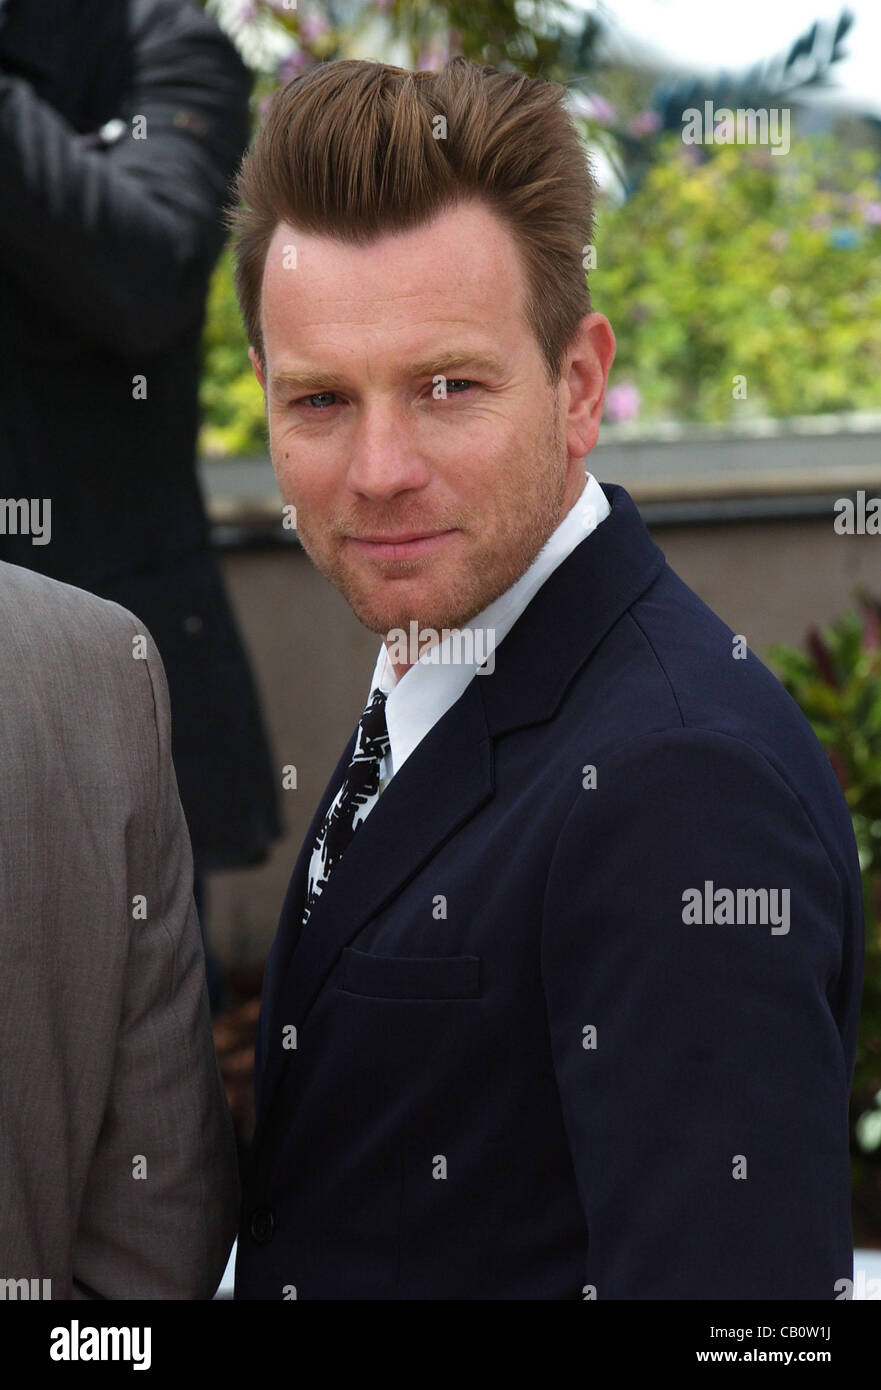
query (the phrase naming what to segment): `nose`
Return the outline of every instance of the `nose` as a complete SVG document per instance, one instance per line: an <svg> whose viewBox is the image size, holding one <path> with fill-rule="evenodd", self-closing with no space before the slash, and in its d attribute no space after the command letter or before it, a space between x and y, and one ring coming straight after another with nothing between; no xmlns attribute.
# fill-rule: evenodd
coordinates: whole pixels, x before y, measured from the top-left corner
<svg viewBox="0 0 881 1390"><path fill-rule="evenodd" d="M347 480L352 490L378 501L389 499L399 493L425 487L431 476L421 445L420 434L404 408L390 400L375 400L363 405L350 440L350 457Z"/></svg>

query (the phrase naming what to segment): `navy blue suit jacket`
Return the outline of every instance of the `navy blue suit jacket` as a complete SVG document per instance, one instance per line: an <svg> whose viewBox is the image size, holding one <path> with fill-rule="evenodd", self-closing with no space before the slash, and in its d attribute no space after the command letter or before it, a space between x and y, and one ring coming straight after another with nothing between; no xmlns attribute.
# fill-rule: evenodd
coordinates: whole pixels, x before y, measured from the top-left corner
<svg viewBox="0 0 881 1390"><path fill-rule="evenodd" d="M831 1299L852 1270L848 1112L862 980L863 924L859 863L847 807L826 755L791 697L754 654L736 660L734 634L669 568L624 488L605 484L612 513L550 576L497 649L494 673L478 675L398 771L343 856L303 932L299 930L309 846L351 758L354 735L329 782L295 868L267 969L256 1060L258 1123L244 1194L236 1280L237 1298L372 1299ZM728 921L726 889L742 920Z"/></svg>

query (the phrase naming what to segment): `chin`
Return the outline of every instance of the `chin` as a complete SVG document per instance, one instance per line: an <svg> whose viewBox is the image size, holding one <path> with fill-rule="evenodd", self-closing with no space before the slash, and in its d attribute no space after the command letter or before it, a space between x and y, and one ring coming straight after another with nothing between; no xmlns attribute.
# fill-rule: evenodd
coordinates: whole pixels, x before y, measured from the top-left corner
<svg viewBox="0 0 881 1390"><path fill-rule="evenodd" d="M369 630L384 635L393 629L408 629L410 621L417 621L421 627L438 628L451 625L441 615L437 603L437 594L425 593L421 588L413 590L406 598L397 597L393 602L387 598L385 604L379 595L350 590L342 592L357 619Z"/></svg>

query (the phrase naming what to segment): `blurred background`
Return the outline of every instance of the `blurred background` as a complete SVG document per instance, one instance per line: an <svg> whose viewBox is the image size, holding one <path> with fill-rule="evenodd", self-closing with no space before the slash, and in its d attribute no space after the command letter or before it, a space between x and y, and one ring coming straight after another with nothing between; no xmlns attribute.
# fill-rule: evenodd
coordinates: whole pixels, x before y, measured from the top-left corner
<svg viewBox="0 0 881 1390"><path fill-rule="evenodd" d="M881 535L834 529L842 500L881 495L881 12L870 0L844 8L801 0L708 7L697 0L625 0L607 5L475 0L460 4L341 0L290 8L281 0L208 0L205 7L232 38L254 75L253 119L277 85L318 62L363 56L414 68L433 68L452 54L561 81L590 153L601 190L595 246L586 257L594 307L609 317L618 340L600 443L588 465L597 478L626 485L672 566L780 676L826 746L852 811L864 875L867 933L866 987L851 1110L856 1245L881 1246ZM226 976L226 1009L214 1019L219 1055L243 1144L252 1128L250 1082L261 970L301 838L362 705L378 646L286 531L268 455L262 397L249 365L226 251L213 274L204 329L200 474L224 575L258 674L278 768L296 767L296 787L283 791L285 833L262 868L209 876L212 947ZM706 112L761 107L789 112L788 141L746 141L686 142L684 111Z"/></svg>

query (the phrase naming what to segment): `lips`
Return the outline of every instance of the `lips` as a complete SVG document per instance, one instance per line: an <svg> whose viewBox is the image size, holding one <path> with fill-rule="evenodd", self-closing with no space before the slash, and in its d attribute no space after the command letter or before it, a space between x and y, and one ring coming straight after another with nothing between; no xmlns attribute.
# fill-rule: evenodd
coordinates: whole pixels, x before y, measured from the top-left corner
<svg viewBox="0 0 881 1390"><path fill-rule="evenodd" d="M434 533L404 532L389 536L369 537L349 537L349 542L365 554L379 559L404 560L418 557L438 548L447 542L456 532L452 530Z"/></svg>
<svg viewBox="0 0 881 1390"><path fill-rule="evenodd" d="M415 540L425 539L445 533L441 532L428 533L422 532L405 532L396 534L380 535L373 535L356 538L370 543L393 544L400 544Z"/></svg>

